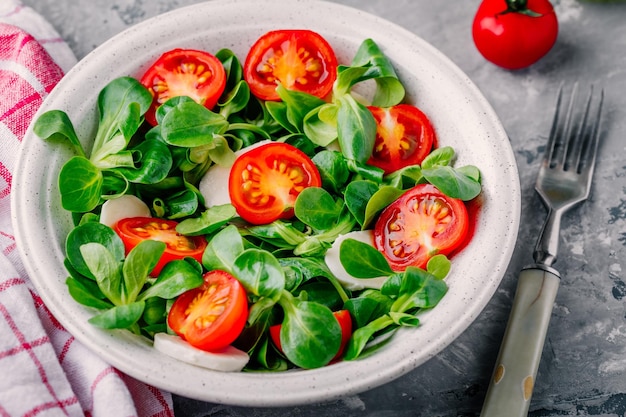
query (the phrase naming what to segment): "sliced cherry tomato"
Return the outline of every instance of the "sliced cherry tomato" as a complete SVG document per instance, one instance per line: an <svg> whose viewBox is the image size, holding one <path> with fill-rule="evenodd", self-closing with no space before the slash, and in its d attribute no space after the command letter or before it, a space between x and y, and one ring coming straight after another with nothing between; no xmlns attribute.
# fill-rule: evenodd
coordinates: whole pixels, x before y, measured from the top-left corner
<svg viewBox="0 0 626 417"><path fill-rule="evenodd" d="M153 94L153 102L145 117L152 126L157 124L155 113L156 109L168 99L179 96L187 96L209 109L214 107L225 88L226 82L226 74L222 63L212 54L203 51L187 49L175 49L163 54L146 72L139 81Z"/></svg>
<svg viewBox="0 0 626 417"><path fill-rule="evenodd" d="M280 99L276 89L279 82L286 88L311 94L321 98L325 97L331 90L337 75L337 61L334 51L327 41L320 35L309 30L278 30L269 32L260 37L250 49L244 64L244 78L248 83L253 94L263 100L272 100L276 101Z"/></svg>
<svg viewBox="0 0 626 417"><path fill-rule="evenodd" d="M352 320L348 310L340 310L333 313L339 324L341 329L341 344L338 352L330 362L331 363L341 358L348 342L352 334ZM281 353L282 351L282 347L280 339L280 332L283 324L277 324L270 327L269 331L271 340Z"/></svg>
<svg viewBox="0 0 626 417"><path fill-rule="evenodd" d="M314 164L308 156L294 146L280 142L272 142L252 149L238 157L231 168L229 179L229 193L231 201L237 212L243 219L253 224L266 224L278 219L289 218L293 216L296 197L306 187L321 187L321 178L319 172Z"/></svg>
<svg viewBox="0 0 626 417"><path fill-rule="evenodd" d="M504 68L513 70L527 67L534 63L547 54L555 43L558 33L558 19L549 0L483 0L477 11L473 23L472 31L474 42L479 52L489 61Z"/></svg>
<svg viewBox="0 0 626 417"><path fill-rule="evenodd" d="M372 155L367 164L381 168L388 174L406 166L420 164L430 152L435 141L435 132L428 118L421 110L414 106L405 104L401 104L388 108L368 107L377 122L377 130L375 143Z"/></svg>
<svg viewBox="0 0 626 417"><path fill-rule="evenodd" d="M214 270L204 274L204 283L199 287L188 291L180 295L173 304L168 315L168 323L172 330L194 347L211 352L218 351L228 346L239 336L245 325L248 315L248 305L246 291L237 279L226 271Z"/></svg>
<svg viewBox="0 0 626 417"><path fill-rule="evenodd" d="M200 236L186 236L179 234L176 230L177 222L158 218L142 217L123 218L114 225L114 229L123 241L127 253L129 252L142 241L150 239L160 241L166 243L166 249L156 266L150 274L157 277L164 265L173 260L187 257L191 257L201 262L204 251L207 245L206 237Z"/></svg>
<svg viewBox="0 0 626 417"><path fill-rule="evenodd" d="M420 184L408 190L394 202L382 211L375 225L374 232L374 242L377 249L383 253L394 271L403 271L409 266L424 268L431 257L437 254L448 255L463 243L468 232L469 225L468 212L463 201L449 197L444 194L431 184Z"/></svg>

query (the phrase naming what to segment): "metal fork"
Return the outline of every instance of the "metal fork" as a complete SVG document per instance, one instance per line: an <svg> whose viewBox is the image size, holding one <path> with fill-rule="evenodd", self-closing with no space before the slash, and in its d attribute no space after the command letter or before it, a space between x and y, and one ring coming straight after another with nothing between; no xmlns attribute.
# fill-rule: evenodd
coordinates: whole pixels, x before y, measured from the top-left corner
<svg viewBox="0 0 626 417"><path fill-rule="evenodd" d="M552 267L557 257L561 218L565 212L588 198L592 180L600 134L600 125L604 93L602 89L594 101L593 85L581 112L575 112L578 84L572 90L567 110L563 116L563 86L559 90L554 119L545 153L534 188L549 212L534 251L534 263L521 271L511 312L503 340L480 417L506 417L527 416L537 372L554 302L560 281L559 272Z"/></svg>

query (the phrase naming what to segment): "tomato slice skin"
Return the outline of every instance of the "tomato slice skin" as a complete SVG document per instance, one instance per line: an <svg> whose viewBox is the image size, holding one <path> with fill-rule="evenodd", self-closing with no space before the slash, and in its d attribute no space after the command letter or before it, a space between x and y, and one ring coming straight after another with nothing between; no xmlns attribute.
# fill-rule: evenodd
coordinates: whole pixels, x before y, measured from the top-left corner
<svg viewBox="0 0 626 417"><path fill-rule="evenodd" d="M242 331L248 318L248 304L246 291L237 279L228 272L220 270L213 270L204 274L204 283L199 287L188 291L180 295L173 304L168 315L168 324L174 332L196 348L211 352L219 351L232 344Z"/></svg>
<svg viewBox="0 0 626 417"><path fill-rule="evenodd" d="M406 166L420 164L431 151L436 139L434 129L427 116L417 107L406 104L401 104L388 108L368 107L377 122L377 133L373 152L368 164L381 168L388 174Z"/></svg>
<svg viewBox="0 0 626 417"><path fill-rule="evenodd" d="M308 30L277 30L268 32L260 37L253 45L248 53L244 65L244 78L248 83L253 94L263 100L279 101L280 97L276 91L277 83L281 83L285 88L311 94L323 99L331 90L337 75L337 59L331 46L322 36L315 32Z"/></svg>
<svg viewBox="0 0 626 417"><path fill-rule="evenodd" d="M352 319L348 310L339 310L333 313L339 324L341 329L341 342L339 350L335 357L328 363L331 363L341 359L346 346L352 335ZM279 351L282 352L282 347L280 339L280 333L282 326L282 324L271 325L269 329L270 338Z"/></svg>
<svg viewBox="0 0 626 417"><path fill-rule="evenodd" d="M410 266L425 268L428 260L436 254L448 255L463 244L469 229L469 219L467 209L463 201L449 197L444 194L434 186L430 184L420 184L408 190L394 202L382 211L375 225L374 232L374 242L377 249L382 252L394 271L403 271Z"/></svg>
<svg viewBox="0 0 626 417"><path fill-rule="evenodd" d="M202 261L202 256L207 245L207 239L203 236L183 236L176 232L176 226L179 224L175 221L157 218L145 217L132 217L119 220L113 227L115 231L121 238L125 246L126 254L130 251L142 241L149 239L161 241L166 243L166 249L162 256L150 275L156 277L167 263L176 259L182 259L186 257L191 257L200 262Z"/></svg>
<svg viewBox="0 0 626 417"><path fill-rule="evenodd" d="M237 212L243 219L253 224L267 224L278 219L285 219L293 217L295 201L298 195L304 188L321 186L321 178L317 168L308 156L294 146L280 142L272 142L252 149L238 157L231 168L229 179L229 193L231 201Z"/></svg>
<svg viewBox="0 0 626 417"><path fill-rule="evenodd" d="M157 124L155 113L157 108L170 98L178 96L187 96L209 109L215 106L226 86L226 73L220 60L208 52L190 49L174 49L165 53L145 72L139 81L153 94L153 103L144 118L153 126Z"/></svg>

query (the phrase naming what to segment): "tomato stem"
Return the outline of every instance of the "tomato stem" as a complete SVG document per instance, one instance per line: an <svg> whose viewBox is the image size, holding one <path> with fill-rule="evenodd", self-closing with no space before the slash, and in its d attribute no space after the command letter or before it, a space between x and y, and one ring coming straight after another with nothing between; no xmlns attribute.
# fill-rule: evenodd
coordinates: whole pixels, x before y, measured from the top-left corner
<svg viewBox="0 0 626 417"><path fill-rule="evenodd" d="M540 13L536 12L532 10L527 7L527 0L505 0L507 7L504 11L497 13L497 15L503 15L509 13L517 13L525 15L531 17L539 17L544 16Z"/></svg>

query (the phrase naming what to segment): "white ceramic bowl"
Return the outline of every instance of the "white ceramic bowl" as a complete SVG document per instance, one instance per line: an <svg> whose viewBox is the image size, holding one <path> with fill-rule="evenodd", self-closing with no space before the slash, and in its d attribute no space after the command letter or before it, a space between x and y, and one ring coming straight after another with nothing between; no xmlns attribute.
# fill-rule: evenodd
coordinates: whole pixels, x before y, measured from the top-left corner
<svg viewBox="0 0 626 417"><path fill-rule="evenodd" d="M278 373L220 373L192 366L163 355L153 349L150 341L125 331L101 331L86 322L94 313L74 302L66 289L63 242L72 225L70 214L62 210L57 185L58 170L70 155L68 151L43 142L29 131L24 139L13 183L12 199L16 239L28 272L45 303L60 322L80 341L123 372L155 386L188 397L212 402L250 406L279 406L323 401L370 389L392 380L422 364L446 347L472 323L493 295L507 268L516 240L520 215L520 192L517 168L507 136L492 108L464 73L437 50L413 34L380 18L338 4L288 0L238 0L234 1L213 1L179 9L138 24L109 40L76 65L49 95L39 112L58 108L67 112L87 146L95 129L97 95L103 86L115 77L126 75L139 76L162 53L175 47L198 48L212 52L229 47L243 60L249 46L262 34L271 29L306 28L319 32L330 42L342 62L349 63L360 43L367 38L374 39L393 62L400 78L406 86L409 100L421 108L430 116L438 134L440 145L452 145L458 153L458 165L473 164L481 168L483 180L482 206L472 241L453 261L453 268L448 278L449 292L435 309L422 315L420 328L400 330L380 352L360 360L339 363L319 369Z"/></svg>

